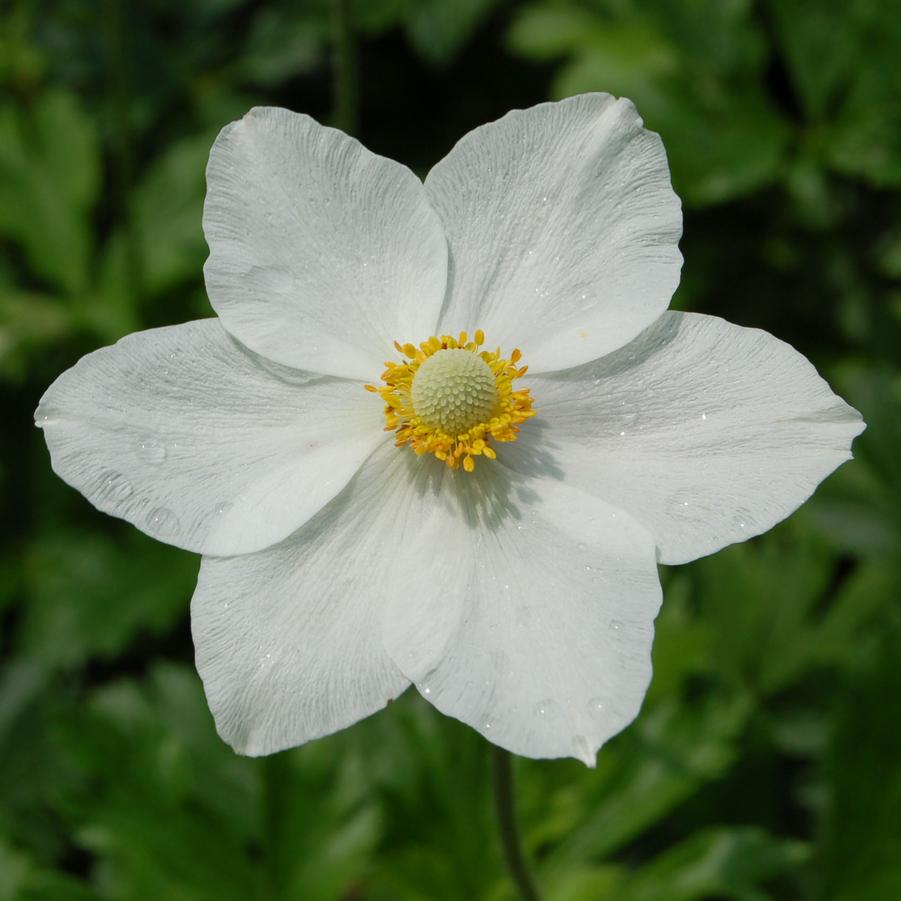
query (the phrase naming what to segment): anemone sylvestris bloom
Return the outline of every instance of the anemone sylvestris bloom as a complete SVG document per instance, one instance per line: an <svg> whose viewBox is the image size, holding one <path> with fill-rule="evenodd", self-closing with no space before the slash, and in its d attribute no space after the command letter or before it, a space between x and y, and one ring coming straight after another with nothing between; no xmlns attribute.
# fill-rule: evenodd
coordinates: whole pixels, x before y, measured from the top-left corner
<svg viewBox="0 0 901 901"><path fill-rule="evenodd" d="M710 316L666 312L680 273L681 213L659 136L648 132L629 101L595 93L512 113L465 136L422 182L404 166L371 153L350 136L283 109L256 109L221 132L211 152L203 225L211 251L204 275L215 318L137 333L83 358L47 391L36 414L58 474L106 513L122 517L158 539L204 555L191 612L198 667L219 732L239 752L264 755L336 731L378 710L412 684L433 704L515 753L536 757L574 756L590 763L601 744L635 718L650 679L653 624L661 599L656 563L680 564L765 531L792 511L844 460L863 423L799 354L775 337Z"/></svg>

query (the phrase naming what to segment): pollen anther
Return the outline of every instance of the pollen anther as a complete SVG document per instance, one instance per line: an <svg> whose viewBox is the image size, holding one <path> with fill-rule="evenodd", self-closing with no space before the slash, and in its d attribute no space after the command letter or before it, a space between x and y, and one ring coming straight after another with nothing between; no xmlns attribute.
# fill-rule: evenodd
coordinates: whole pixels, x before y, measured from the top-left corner
<svg viewBox="0 0 901 901"><path fill-rule="evenodd" d="M535 415L529 389L513 390L513 382L525 374L527 367L516 365L521 357L520 349L514 349L508 360L502 357L500 349L490 351L480 350L486 338L479 328L470 340L468 334L433 336L417 345L395 341L394 346L404 358L401 362L387 362L381 377L386 384L382 387L367 385L365 389L379 394L385 402L386 431L397 431L396 445L408 445L418 455L431 454L453 468L473 473L477 455L493 460L498 456L491 444L515 441L519 433L519 425Z"/></svg>

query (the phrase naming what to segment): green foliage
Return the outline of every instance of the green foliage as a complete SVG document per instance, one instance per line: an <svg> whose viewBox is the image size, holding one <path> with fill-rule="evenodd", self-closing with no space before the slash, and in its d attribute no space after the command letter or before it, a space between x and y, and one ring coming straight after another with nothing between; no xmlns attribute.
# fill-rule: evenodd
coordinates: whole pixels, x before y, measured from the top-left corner
<svg viewBox="0 0 901 901"><path fill-rule="evenodd" d="M675 187L687 203L697 206L729 200L765 186L776 178L786 151L789 131L785 118L765 89L766 46L761 25L753 18L750 4L717 0L686 3L675 0L623 3L541 2L529 5L518 15L510 32L510 47L530 59L562 58L566 62L554 80L553 93L557 98L599 89L634 100L649 127L662 133L671 162Z"/></svg>
<svg viewBox="0 0 901 901"><path fill-rule="evenodd" d="M420 169L438 159L464 131L511 108L590 89L627 95L664 139L686 211L684 280L674 303L767 329L797 345L868 420L853 462L827 481L803 510L768 535L663 575L666 600L657 624L654 681L640 718L602 750L594 772L575 762L516 761L523 836L545 897L557 901L678 901L784 899L891 901L901 896L901 748L898 725L901 571L901 374L901 7L883 0L529 0L354 0L349 5L358 33L363 141ZM198 561L96 513L54 476L30 415L49 382L81 355L132 330L209 315L201 276L206 250L200 227L206 154L218 128L256 103L277 103L329 119L332 9L327 0L173 2L37 4L25 0L0 21L0 465L3 540L0 556L0 901L327 899L511 901L494 828L487 754L479 736L410 695L350 730L267 760L239 759L217 738L192 662L187 610Z"/></svg>

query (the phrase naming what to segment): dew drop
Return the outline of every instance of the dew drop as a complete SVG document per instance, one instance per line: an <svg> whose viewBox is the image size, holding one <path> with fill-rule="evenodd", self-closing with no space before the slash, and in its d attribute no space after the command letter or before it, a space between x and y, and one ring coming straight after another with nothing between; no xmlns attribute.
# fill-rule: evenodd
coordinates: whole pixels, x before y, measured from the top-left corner
<svg viewBox="0 0 901 901"><path fill-rule="evenodd" d="M612 619L609 623L609 627L614 631L618 631L622 629L623 625L622 621L616 619Z"/></svg>
<svg viewBox="0 0 901 901"><path fill-rule="evenodd" d="M702 413L700 417L702 419L700 420L706 421L707 419L708 418L706 413Z"/></svg>
<svg viewBox="0 0 901 901"><path fill-rule="evenodd" d="M163 536L169 536L177 534L180 530L180 523L175 513L170 509L163 507L159 507L152 510L147 516L146 521L148 528L155 534Z"/></svg>
<svg viewBox="0 0 901 901"><path fill-rule="evenodd" d="M50 406L42 401L38 406L34 415L35 423L40 427L41 427L48 423L57 415L55 410Z"/></svg>
<svg viewBox="0 0 901 901"><path fill-rule="evenodd" d="M113 471L107 471L101 477L101 493L104 498L116 502L120 502L129 498L133 493L133 487L129 481L120 473Z"/></svg>
<svg viewBox="0 0 901 901"><path fill-rule="evenodd" d="M746 510L738 510L732 518L732 522L733 526L741 530L746 530L749 528L753 527L754 523L752 518Z"/></svg>
<svg viewBox="0 0 901 901"><path fill-rule="evenodd" d="M588 710L591 715L595 717L602 717L604 712L605 706L602 698L598 697L594 697L588 700Z"/></svg>
<svg viewBox="0 0 901 901"><path fill-rule="evenodd" d="M231 510L233 506L232 502L224 501L216 505L215 510L216 515L223 515Z"/></svg>
<svg viewBox="0 0 901 901"><path fill-rule="evenodd" d="M138 456L144 461L153 465L159 465L164 461L167 455L165 447L161 444L151 439L145 439L139 443L137 450Z"/></svg>
<svg viewBox="0 0 901 901"><path fill-rule="evenodd" d="M550 698L546 698L539 701L534 708L534 712L536 716L544 716L552 713L556 703Z"/></svg>
<svg viewBox="0 0 901 901"><path fill-rule="evenodd" d="M666 502L666 507L668 512L676 516L683 517L688 517L692 515L694 511L692 500L693 500L693 493L687 490L681 490L674 493Z"/></svg>
<svg viewBox="0 0 901 901"><path fill-rule="evenodd" d="M424 687L423 690L423 694L427 696L431 695L431 689L428 687Z"/></svg>

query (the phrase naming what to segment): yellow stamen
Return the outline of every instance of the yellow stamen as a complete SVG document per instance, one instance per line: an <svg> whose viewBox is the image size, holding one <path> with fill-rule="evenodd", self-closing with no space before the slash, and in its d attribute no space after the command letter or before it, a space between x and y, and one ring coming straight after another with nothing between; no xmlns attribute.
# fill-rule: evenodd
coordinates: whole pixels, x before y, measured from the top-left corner
<svg viewBox="0 0 901 901"><path fill-rule="evenodd" d="M378 393L385 402L386 431L396 431L396 446L408 445L417 455L432 454L451 468L473 473L477 455L493 461L498 455L490 443L515 442L520 430L518 426L535 415L529 389L513 390L513 382L525 374L527 367L515 365L521 360L521 351L515 348L508 359L502 358L500 349L493 351L479 350L485 341L484 331L477 329L471 341L464 330L456 338L450 335L432 336L418 345L394 341L394 346L405 358L399 363L387 361L381 377L386 384L382 387L367 385L365 390Z"/></svg>

